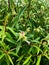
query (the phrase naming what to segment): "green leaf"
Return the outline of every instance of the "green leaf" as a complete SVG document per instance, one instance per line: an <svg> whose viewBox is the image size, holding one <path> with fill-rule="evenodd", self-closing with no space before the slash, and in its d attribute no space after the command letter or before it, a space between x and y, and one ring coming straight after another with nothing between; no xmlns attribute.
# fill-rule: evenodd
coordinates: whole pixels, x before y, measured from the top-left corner
<svg viewBox="0 0 49 65"><path fill-rule="evenodd" d="M20 56L16 61L17 63L17 61L21 61L23 59L24 55Z"/></svg>
<svg viewBox="0 0 49 65"><path fill-rule="evenodd" d="M41 55L39 55L37 60L36 65L40 65L41 57Z"/></svg>
<svg viewBox="0 0 49 65"><path fill-rule="evenodd" d="M18 43L16 41L12 39L13 40L6 38L7 41L13 44L14 44Z"/></svg>
<svg viewBox="0 0 49 65"><path fill-rule="evenodd" d="M20 18L24 12L26 10L27 6L24 6L21 10L18 15L18 18L17 16L12 20L15 21L13 25L12 24L12 29L15 25L15 23L18 27L18 23L20 19Z"/></svg>
<svg viewBox="0 0 49 65"><path fill-rule="evenodd" d="M40 50L43 54L43 52L39 47L34 45L33 48L34 46L37 50L37 54L38 54Z"/></svg>
<svg viewBox="0 0 49 65"><path fill-rule="evenodd" d="M46 54L43 55L49 60L49 56Z"/></svg>
<svg viewBox="0 0 49 65"><path fill-rule="evenodd" d="M16 53L12 52L9 52L9 54L19 57Z"/></svg>
<svg viewBox="0 0 49 65"><path fill-rule="evenodd" d="M2 29L4 27L0 25L0 29Z"/></svg>
<svg viewBox="0 0 49 65"><path fill-rule="evenodd" d="M23 65L27 64L31 58L32 56L31 54L23 63Z"/></svg>
<svg viewBox="0 0 49 65"><path fill-rule="evenodd" d="M18 42L16 49L16 53L17 55L21 47L22 42L20 42L22 41Z"/></svg>
<svg viewBox="0 0 49 65"><path fill-rule="evenodd" d="M20 20L20 18L24 12L26 10L27 6L24 6L19 13L18 17Z"/></svg>
<svg viewBox="0 0 49 65"><path fill-rule="evenodd" d="M6 58L7 65L10 65L10 62L7 55L5 56Z"/></svg>
<svg viewBox="0 0 49 65"><path fill-rule="evenodd" d="M9 60L10 61L12 65L14 65L14 64L11 57L9 56L11 55L7 55Z"/></svg>
<svg viewBox="0 0 49 65"><path fill-rule="evenodd" d="M16 37L18 36L18 32L17 34L14 30L13 32L13 29L9 27L5 27L9 30L10 30L10 32Z"/></svg>
<svg viewBox="0 0 49 65"><path fill-rule="evenodd" d="M0 57L0 60L6 55L4 54L3 53Z"/></svg>

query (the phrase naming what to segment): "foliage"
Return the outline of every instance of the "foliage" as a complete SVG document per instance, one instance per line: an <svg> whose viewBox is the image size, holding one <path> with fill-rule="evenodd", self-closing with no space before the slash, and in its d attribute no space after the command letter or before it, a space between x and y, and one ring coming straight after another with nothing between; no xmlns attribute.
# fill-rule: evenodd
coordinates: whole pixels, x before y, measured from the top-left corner
<svg viewBox="0 0 49 65"><path fill-rule="evenodd" d="M49 0L45 1L47 0L0 0L0 65L49 65Z"/></svg>

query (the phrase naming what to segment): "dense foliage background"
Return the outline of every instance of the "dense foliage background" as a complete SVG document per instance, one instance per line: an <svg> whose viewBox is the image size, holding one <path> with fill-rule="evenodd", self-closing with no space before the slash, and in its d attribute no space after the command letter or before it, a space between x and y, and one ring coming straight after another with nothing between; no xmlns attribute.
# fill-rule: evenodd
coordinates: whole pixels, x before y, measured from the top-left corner
<svg viewBox="0 0 49 65"><path fill-rule="evenodd" d="M0 65L49 65L49 0L0 0Z"/></svg>

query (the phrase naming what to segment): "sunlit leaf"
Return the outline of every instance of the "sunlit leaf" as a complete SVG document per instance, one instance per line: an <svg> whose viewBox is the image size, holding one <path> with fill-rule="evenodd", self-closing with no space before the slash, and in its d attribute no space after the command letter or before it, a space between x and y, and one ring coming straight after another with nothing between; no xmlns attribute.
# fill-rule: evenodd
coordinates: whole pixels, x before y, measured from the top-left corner
<svg viewBox="0 0 49 65"><path fill-rule="evenodd" d="M32 55L30 55L23 63L23 65L24 65L29 62L30 58L31 60Z"/></svg>

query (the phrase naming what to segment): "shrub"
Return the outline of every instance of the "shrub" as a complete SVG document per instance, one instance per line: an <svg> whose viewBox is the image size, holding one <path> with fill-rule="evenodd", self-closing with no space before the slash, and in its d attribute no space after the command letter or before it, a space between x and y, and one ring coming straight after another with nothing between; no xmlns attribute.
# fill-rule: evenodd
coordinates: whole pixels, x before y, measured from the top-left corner
<svg viewBox="0 0 49 65"><path fill-rule="evenodd" d="M49 1L47 0L48 1L44 0L0 0L0 65L49 65Z"/></svg>

